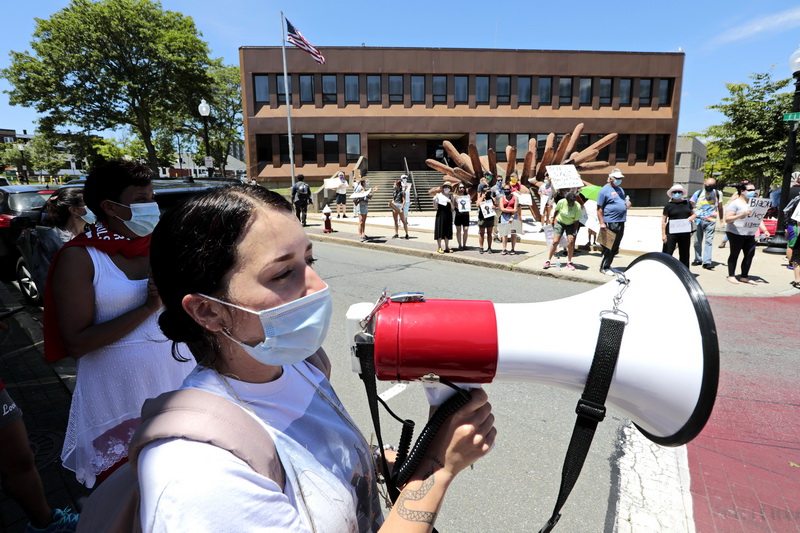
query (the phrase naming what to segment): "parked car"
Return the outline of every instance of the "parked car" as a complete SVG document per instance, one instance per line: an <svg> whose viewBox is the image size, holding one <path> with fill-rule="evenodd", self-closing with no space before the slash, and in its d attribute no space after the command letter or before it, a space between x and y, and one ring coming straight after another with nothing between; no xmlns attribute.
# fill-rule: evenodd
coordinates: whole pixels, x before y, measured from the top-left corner
<svg viewBox="0 0 800 533"><path fill-rule="evenodd" d="M41 306L46 279L42 279L47 269L42 265L36 264L37 258L42 254L36 254L35 250L39 239L44 232L55 231L53 227L44 224L37 215L17 224L27 226L21 232L17 240L17 249L19 253L19 257L16 263L16 276L20 290L28 303ZM156 199L162 214L193 195L223 185L219 184L196 183L192 184L171 180L154 180L153 185ZM83 187L83 183L67 184L62 187ZM49 191L41 205L55 192Z"/></svg>
<svg viewBox="0 0 800 533"><path fill-rule="evenodd" d="M29 220L38 220L43 205L52 193L54 189L43 186L29 185L14 185L10 186L0 186L0 274L5 280L12 277L19 254L16 246L16 242L23 228L29 225Z"/></svg>

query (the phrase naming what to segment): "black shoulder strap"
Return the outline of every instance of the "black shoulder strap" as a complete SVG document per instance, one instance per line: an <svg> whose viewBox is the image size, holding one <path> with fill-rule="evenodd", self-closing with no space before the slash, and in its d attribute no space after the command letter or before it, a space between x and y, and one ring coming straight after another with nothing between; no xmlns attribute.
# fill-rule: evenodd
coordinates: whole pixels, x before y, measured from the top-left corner
<svg viewBox="0 0 800 533"><path fill-rule="evenodd" d="M576 407L577 418L562 470L562 477L560 490L552 516L539 533L548 533L553 529L561 517L560 512L578 478L592 442L598 423L604 419L606 410L604 404L610 387L620 348L626 322L614 319L602 318L595 353L583 394Z"/></svg>

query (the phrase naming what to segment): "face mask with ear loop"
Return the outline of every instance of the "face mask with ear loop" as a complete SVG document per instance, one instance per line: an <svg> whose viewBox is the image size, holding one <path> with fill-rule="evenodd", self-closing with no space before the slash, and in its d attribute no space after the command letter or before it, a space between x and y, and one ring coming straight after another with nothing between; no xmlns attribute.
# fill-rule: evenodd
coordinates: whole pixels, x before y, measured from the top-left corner
<svg viewBox="0 0 800 533"><path fill-rule="evenodd" d="M264 333L264 340L254 346L250 346L232 337L228 330L223 330L223 334L241 347L254 359L263 364L273 366L291 365L301 362L317 351L322 345L327 333L332 313L332 304L329 287L326 285L324 289L280 306L260 311L255 311L199 293L198 295L208 299L258 316Z"/></svg>
<svg viewBox="0 0 800 533"><path fill-rule="evenodd" d="M152 233L160 218L160 210L157 202L139 203L135 203L127 205L112 201L111 202L115 204L127 207L131 210L131 220L124 220L119 217L116 217L122 221L127 228L140 237L148 236Z"/></svg>

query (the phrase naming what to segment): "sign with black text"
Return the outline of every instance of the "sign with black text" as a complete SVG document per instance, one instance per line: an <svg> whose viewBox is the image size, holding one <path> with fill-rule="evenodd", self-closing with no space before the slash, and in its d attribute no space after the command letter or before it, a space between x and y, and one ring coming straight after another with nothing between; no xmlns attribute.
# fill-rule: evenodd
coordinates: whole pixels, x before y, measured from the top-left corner
<svg viewBox="0 0 800 533"><path fill-rule="evenodd" d="M769 198L750 198L748 201L749 205L748 208L750 211L748 215L733 222L734 225L742 235L755 235L767 211L771 207L771 202Z"/></svg>

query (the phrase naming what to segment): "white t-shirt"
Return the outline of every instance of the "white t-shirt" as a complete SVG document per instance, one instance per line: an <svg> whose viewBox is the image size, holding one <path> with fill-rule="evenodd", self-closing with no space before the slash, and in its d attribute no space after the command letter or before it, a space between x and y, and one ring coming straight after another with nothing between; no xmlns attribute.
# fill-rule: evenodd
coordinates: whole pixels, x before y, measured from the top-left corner
<svg viewBox="0 0 800 533"><path fill-rule="evenodd" d="M144 448L138 459L141 500L140 515L144 532L200 531L229 532L261 531L339 533L370 532L378 530L383 521L369 446L355 426L321 371L305 363L285 367L281 377L269 383L248 383L226 378L230 386L266 426L273 438L286 474L286 485L283 493L275 482L254 472L248 465L230 453L209 444L177 439L159 441ZM195 388L220 395L240 405L215 371L199 366L186 378L182 388Z"/></svg>

